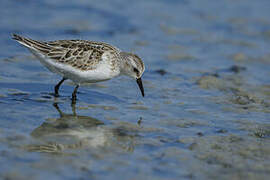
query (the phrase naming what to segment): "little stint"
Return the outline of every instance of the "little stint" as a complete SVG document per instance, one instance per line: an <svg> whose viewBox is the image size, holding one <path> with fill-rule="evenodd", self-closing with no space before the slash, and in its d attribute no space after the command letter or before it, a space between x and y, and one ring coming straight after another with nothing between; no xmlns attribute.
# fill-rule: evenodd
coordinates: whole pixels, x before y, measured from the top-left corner
<svg viewBox="0 0 270 180"><path fill-rule="evenodd" d="M83 40L60 40L44 42L34 40L14 34L12 38L29 49L40 61L40 62L52 72L60 75L64 78L55 86L55 96L59 96L59 88L64 81L68 79L72 80L76 85L76 86L72 94L72 103L75 103L77 90L82 83L92 83L109 80L120 75L125 75L135 79L141 91L142 96L144 96L144 90L141 77L145 69L144 63L137 55L130 53L121 51L121 50L107 43Z"/></svg>

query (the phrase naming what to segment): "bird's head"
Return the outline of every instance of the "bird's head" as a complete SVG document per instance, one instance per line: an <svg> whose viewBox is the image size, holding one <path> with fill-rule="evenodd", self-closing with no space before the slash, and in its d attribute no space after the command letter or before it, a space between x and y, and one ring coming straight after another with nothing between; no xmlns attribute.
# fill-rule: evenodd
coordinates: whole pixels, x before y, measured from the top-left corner
<svg viewBox="0 0 270 180"><path fill-rule="evenodd" d="M134 79L136 79L136 81L141 91L143 97L144 95L144 90L142 82L141 77L145 69L145 67L143 62L137 55L130 53L125 52L121 52L120 55L123 61L123 63L121 69L121 73L130 77Z"/></svg>

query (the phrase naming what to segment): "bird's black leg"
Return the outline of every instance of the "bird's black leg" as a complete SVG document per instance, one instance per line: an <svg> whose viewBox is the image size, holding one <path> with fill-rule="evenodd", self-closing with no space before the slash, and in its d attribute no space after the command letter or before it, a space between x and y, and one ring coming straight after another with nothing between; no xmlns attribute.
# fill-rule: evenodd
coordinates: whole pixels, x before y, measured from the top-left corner
<svg viewBox="0 0 270 180"><path fill-rule="evenodd" d="M76 102L76 97L77 89L79 88L79 84L78 86L77 84L72 94L72 104L75 104Z"/></svg>
<svg viewBox="0 0 270 180"><path fill-rule="evenodd" d="M54 89L55 91L55 96L58 97L59 95L58 90L59 92L59 88L61 85L66 79L67 78L63 78L55 87Z"/></svg>

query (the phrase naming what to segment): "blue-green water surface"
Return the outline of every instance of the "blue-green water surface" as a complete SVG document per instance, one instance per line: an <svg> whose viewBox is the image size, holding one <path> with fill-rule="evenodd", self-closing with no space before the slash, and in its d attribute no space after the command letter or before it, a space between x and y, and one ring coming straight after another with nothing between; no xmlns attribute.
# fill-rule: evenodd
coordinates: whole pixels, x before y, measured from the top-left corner
<svg viewBox="0 0 270 180"><path fill-rule="evenodd" d="M41 1L29 0L0 0L0 165L0 179L138 179L176 179L267 179L270 175L270 33L270 1L266 0L255 1L251 0L206 0L202 1L190 0L143 0L131 1L117 0L113 1L83 0L45 0ZM79 90L76 106L71 105L70 97L74 87L73 82L65 82L60 91L61 97L55 98L52 94L54 85L62 78L50 72L26 49L11 39L12 32L38 40L79 39L102 41L113 44L123 50L138 54L145 61L146 70L143 76L146 97L142 98L135 81L125 76L101 83L84 85Z"/></svg>

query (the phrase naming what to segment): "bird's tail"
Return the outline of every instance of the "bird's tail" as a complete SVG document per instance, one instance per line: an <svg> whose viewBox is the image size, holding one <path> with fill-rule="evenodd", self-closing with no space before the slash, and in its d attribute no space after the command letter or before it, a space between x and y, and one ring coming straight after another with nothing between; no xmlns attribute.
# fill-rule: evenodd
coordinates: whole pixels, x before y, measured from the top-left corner
<svg viewBox="0 0 270 180"><path fill-rule="evenodd" d="M16 40L17 41L23 41L23 37L20 36L16 34L12 34L12 39Z"/></svg>
<svg viewBox="0 0 270 180"><path fill-rule="evenodd" d="M38 50L44 52L49 52L50 48L46 43L30 39L31 38L26 38L18 35L16 34L12 34L12 39L16 40L16 41L25 46L29 48L34 50Z"/></svg>

